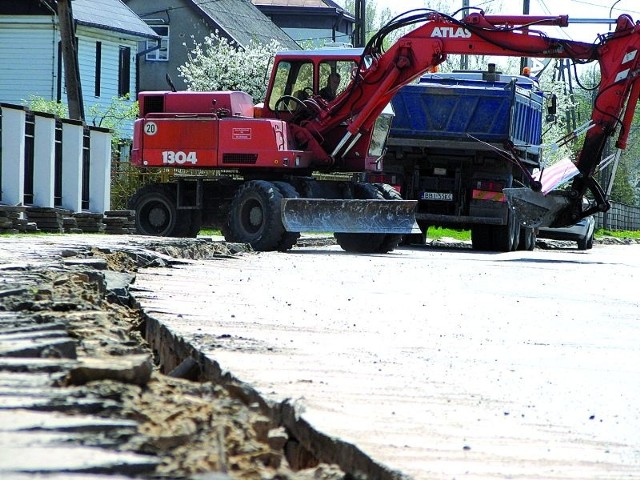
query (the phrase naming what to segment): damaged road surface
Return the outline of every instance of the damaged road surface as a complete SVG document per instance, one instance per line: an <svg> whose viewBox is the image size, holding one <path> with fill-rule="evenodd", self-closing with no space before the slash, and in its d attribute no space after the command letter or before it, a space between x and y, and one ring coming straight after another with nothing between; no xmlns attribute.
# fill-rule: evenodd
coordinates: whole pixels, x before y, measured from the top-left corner
<svg viewBox="0 0 640 480"><path fill-rule="evenodd" d="M69 235L59 236L0 238L0 461L0 478L71 478L70 471L85 479L110 478L376 479L527 478L564 479L640 478L639 350L638 299L633 290L640 265L640 245L596 246L592 251L554 250L497 254L432 247L402 248L385 255L351 255L333 246L308 245L288 253L255 253L208 239L174 240L131 236Z"/></svg>

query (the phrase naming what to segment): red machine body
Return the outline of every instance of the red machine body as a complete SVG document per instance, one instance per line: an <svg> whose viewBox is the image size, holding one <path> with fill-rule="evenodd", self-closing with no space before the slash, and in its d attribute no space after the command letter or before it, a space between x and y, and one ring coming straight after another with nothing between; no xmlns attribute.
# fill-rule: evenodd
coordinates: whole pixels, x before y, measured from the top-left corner
<svg viewBox="0 0 640 480"><path fill-rule="evenodd" d="M245 92L140 92L141 118L135 122L134 141L131 160L134 165L148 167L171 167L209 169L234 168L286 168L293 166L308 168L310 163L308 152L294 149L288 126L283 120L253 118L254 106L250 96Z"/></svg>

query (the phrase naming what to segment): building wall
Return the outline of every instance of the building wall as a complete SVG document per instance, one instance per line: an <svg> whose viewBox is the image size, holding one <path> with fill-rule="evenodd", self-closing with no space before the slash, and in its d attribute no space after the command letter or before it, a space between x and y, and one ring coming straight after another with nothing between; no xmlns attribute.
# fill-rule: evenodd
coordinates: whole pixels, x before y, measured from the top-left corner
<svg viewBox="0 0 640 480"><path fill-rule="evenodd" d="M31 17L29 22L22 21L8 16L0 16L0 102L16 104L22 104L32 95L39 96L49 100L55 99L55 85L57 81L58 49L58 41L59 37L56 25L52 23L52 17L48 16Z"/></svg>
<svg viewBox="0 0 640 480"><path fill-rule="evenodd" d="M178 90L185 90L186 86L183 80L179 77L178 67L186 63L188 59L188 52L193 49L194 40L201 44L205 37L212 33L212 29L195 11L192 7L182 0L156 0L152 3L147 0L128 0L127 4L134 12L152 27L158 25L169 25L170 30L169 53L169 61L151 61L146 59L144 55L138 59L139 75L139 90L165 90L169 88L165 78L167 72ZM146 42L141 42L140 51L146 49ZM166 13L167 9L171 13Z"/></svg>
<svg viewBox="0 0 640 480"><path fill-rule="evenodd" d="M0 102L18 105L27 105L31 97L40 97L46 100L57 101L59 93L63 102L67 101L64 86L64 72L59 56L59 47L60 37L58 28L50 16L40 16L18 19L14 17L5 16L0 18ZM130 51L130 60L129 89L132 103L136 98L136 65L137 39L99 29L80 26L77 31L78 41L78 55L85 116L88 124L93 124L93 119L90 115L90 108L99 104L104 111L118 94L119 64L120 47L128 47ZM100 73L100 94L95 96L96 76L96 44L99 40L102 44L102 59ZM131 127L127 126L124 132L131 132Z"/></svg>
<svg viewBox="0 0 640 480"><path fill-rule="evenodd" d="M314 47L321 47L333 43L350 44L352 40L353 24L349 18L336 14L332 9L324 9L297 7L293 8L285 7L257 5L259 9L277 25L297 42L303 45L310 45Z"/></svg>
<svg viewBox="0 0 640 480"><path fill-rule="evenodd" d="M111 104L113 98L119 96L119 60L121 47L126 47L130 49L129 56L129 75L128 90L130 94L130 102L135 102L137 93L135 89L137 40L128 39L114 35L104 35L101 30L78 27L78 34L79 41L78 54L86 123L93 124L93 119L89 114L92 106L101 106L102 110ZM96 97L96 42L101 42L101 51L100 84L99 95Z"/></svg>

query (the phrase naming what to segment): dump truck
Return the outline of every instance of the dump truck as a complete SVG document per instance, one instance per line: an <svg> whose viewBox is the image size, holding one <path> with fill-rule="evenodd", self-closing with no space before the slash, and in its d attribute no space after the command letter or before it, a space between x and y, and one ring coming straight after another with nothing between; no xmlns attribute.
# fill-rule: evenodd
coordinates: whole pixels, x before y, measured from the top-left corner
<svg viewBox="0 0 640 480"><path fill-rule="evenodd" d="M470 230L473 249L507 251L518 249L532 249L535 244L535 228L521 225L514 210L510 208L503 190L507 188L526 185L529 177L540 165L542 150L542 128L544 116L551 113L538 83L534 78L500 74L492 63L485 72L430 73L423 75L417 83L404 86L392 100L394 114L384 159L385 171L395 179L404 198L418 201L416 218L422 234L411 238L419 240L425 236L429 227L441 227Z"/></svg>

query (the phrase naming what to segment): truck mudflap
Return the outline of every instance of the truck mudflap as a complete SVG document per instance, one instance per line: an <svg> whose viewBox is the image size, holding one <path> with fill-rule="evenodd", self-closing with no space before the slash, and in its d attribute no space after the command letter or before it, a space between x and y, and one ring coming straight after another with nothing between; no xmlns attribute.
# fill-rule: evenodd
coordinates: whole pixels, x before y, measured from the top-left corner
<svg viewBox="0 0 640 480"><path fill-rule="evenodd" d="M323 232L346 233L374 233L403 234L420 233L415 216L417 200L327 199L285 198L282 204L282 220L285 230L292 232Z"/></svg>
<svg viewBox="0 0 640 480"><path fill-rule="evenodd" d="M562 219L566 217L566 210L572 208L572 203L569 197L565 195L560 191L555 191L545 195L541 192L537 192L525 187L520 188L505 188L503 191L511 208L516 211L518 219L523 226L532 227L536 227L559 226L563 223Z"/></svg>

